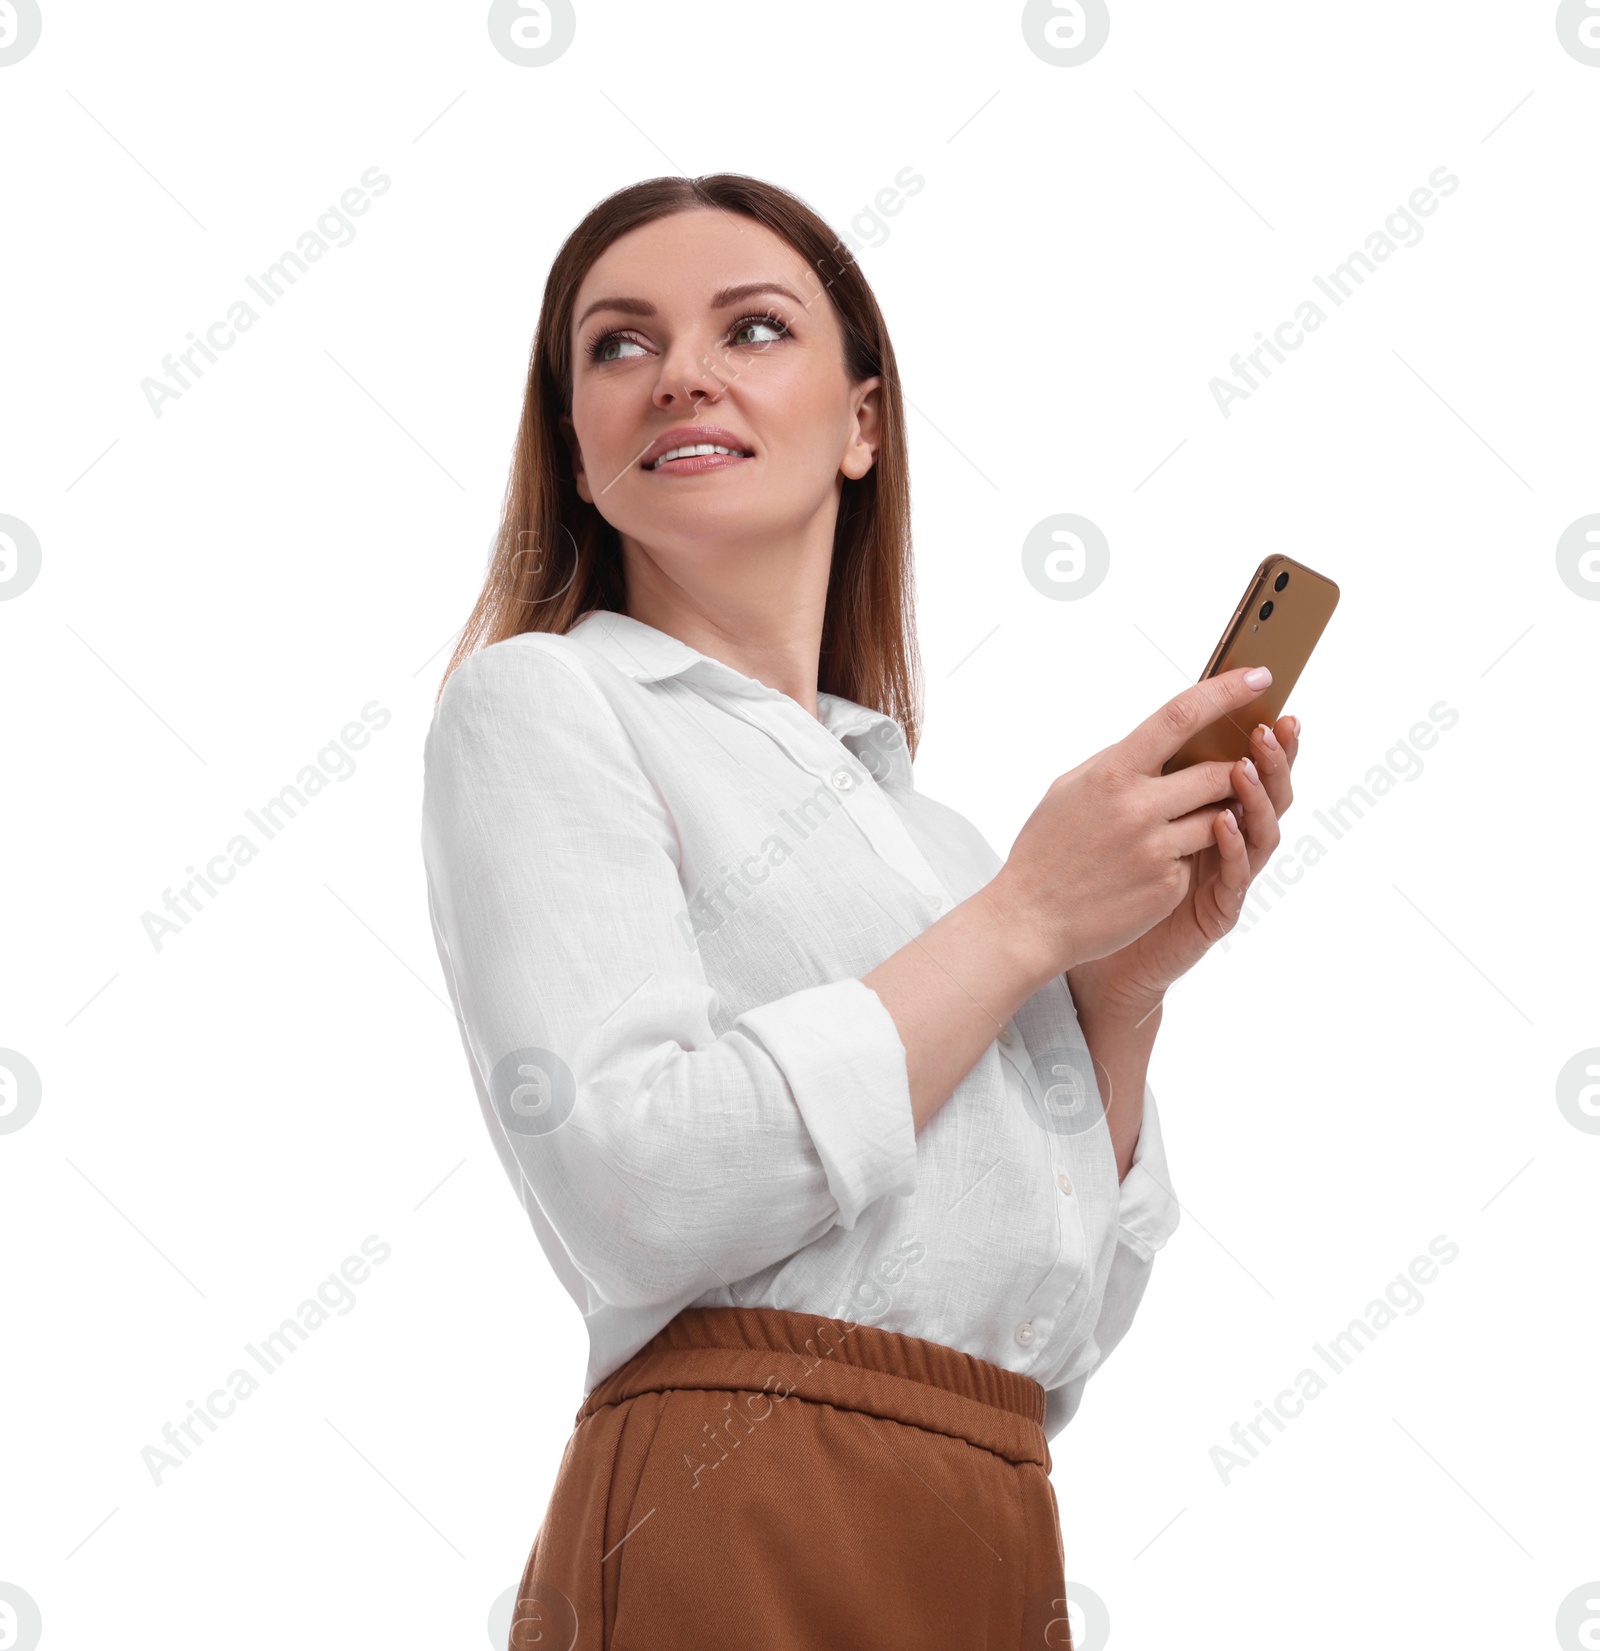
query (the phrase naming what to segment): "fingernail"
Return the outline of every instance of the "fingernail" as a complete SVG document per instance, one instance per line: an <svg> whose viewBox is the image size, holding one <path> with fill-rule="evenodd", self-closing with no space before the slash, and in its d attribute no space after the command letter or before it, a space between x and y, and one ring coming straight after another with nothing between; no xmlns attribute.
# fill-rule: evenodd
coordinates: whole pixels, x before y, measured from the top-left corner
<svg viewBox="0 0 1600 1651"><path fill-rule="evenodd" d="M1294 735L1298 739L1300 735L1301 727L1300 719L1296 716L1292 716L1293 728Z"/></svg>
<svg viewBox="0 0 1600 1651"><path fill-rule="evenodd" d="M1268 749L1276 751L1280 749L1279 743L1270 725L1263 723L1258 725L1264 742Z"/></svg>
<svg viewBox="0 0 1600 1651"><path fill-rule="evenodd" d="M1260 779L1255 764L1248 758L1243 759L1246 774L1249 781L1255 784L1260 784Z"/></svg>
<svg viewBox="0 0 1600 1651"><path fill-rule="evenodd" d="M1224 810L1222 816L1229 831L1233 833L1237 833L1239 829L1238 823L1234 816L1230 811Z"/></svg>
<svg viewBox="0 0 1600 1651"><path fill-rule="evenodd" d="M1244 679L1245 685L1253 690L1259 690L1270 684L1272 678L1270 670L1266 667L1256 667L1246 672Z"/></svg>

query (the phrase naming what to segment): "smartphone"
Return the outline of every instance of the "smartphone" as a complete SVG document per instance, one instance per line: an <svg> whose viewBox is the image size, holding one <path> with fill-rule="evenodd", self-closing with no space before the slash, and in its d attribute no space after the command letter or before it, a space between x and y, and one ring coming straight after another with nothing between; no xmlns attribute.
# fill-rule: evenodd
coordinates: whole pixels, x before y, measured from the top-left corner
<svg viewBox="0 0 1600 1651"><path fill-rule="evenodd" d="M1235 714L1225 714L1198 731L1162 767L1168 774L1199 762L1219 760L1231 763L1250 754L1250 733L1259 722L1274 725L1339 600L1339 588L1331 579L1286 556L1272 555L1260 562L1200 677L1201 681L1239 667L1266 665L1274 678L1262 693Z"/></svg>

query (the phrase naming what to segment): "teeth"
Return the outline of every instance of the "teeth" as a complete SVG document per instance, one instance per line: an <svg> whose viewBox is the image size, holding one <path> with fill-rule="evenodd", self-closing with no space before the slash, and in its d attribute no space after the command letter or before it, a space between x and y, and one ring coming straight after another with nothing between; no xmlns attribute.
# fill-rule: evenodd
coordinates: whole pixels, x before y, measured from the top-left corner
<svg viewBox="0 0 1600 1651"><path fill-rule="evenodd" d="M653 469L671 460L682 457L721 454L732 456L740 456L740 450L713 444L682 445L663 454L652 464Z"/></svg>

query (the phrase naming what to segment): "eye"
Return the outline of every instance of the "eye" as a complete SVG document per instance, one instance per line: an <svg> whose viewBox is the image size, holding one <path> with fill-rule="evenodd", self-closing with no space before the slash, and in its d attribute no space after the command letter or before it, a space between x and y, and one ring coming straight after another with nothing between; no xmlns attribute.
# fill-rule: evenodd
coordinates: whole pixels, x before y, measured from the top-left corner
<svg viewBox="0 0 1600 1651"><path fill-rule="evenodd" d="M728 344L765 347L791 335L785 322L772 314L754 314L741 318L728 333ZM649 353L648 349L629 333L618 331L611 331L597 335L584 348L589 360L596 363L607 363L636 358Z"/></svg>
<svg viewBox="0 0 1600 1651"><path fill-rule="evenodd" d="M638 342L624 333L612 332L597 336L587 347L588 357L594 361L601 362L630 359L619 352L625 346L630 346L641 354L646 352Z"/></svg>
<svg viewBox="0 0 1600 1651"><path fill-rule="evenodd" d="M736 322L729 336L730 343L770 344L788 335L788 327L773 315L751 315ZM766 328L773 336L765 338L752 338L746 339L741 336L751 329Z"/></svg>

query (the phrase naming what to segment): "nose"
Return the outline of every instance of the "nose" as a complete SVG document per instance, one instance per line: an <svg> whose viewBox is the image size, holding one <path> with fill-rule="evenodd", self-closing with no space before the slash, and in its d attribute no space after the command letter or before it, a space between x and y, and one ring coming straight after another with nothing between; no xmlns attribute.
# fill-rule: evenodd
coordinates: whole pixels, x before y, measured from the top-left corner
<svg viewBox="0 0 1600 1651"><path fill-rule="evenodd" d="M727 386L719 375L711 357L701 341L686 337L664 353L652 400L659 409L670 410L716 403Z"/></svg>

